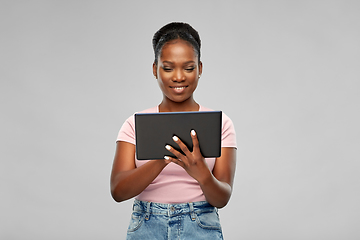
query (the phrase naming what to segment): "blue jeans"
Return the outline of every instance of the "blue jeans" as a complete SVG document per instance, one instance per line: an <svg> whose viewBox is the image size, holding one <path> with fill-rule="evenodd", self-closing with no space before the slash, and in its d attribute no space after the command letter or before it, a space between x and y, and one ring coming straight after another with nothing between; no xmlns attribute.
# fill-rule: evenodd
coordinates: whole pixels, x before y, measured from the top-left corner
<svg viewBox="0 0 360 240"><path fill-rule="evenodd" d="M223 239L222 232L217 209L205 201L200 202L177 204L166 204L140 201L135 199L133 206L133 211L127 233L127 240L135 239L136 240L147 239L152 240L186 240L202 240L200 239L212 240Z"/></svg>

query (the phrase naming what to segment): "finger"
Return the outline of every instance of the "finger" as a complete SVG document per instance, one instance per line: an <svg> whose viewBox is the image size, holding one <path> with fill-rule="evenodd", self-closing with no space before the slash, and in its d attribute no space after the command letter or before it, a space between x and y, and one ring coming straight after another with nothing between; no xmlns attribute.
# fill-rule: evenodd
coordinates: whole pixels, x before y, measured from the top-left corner
<svg viewBox="0 0 360 240"><path fill-rule="evenodd" d="M177 136L173 136L173 139L178 145L184 154L187 155L191 154L191 153L187 147Z"/></svg>
<svg viewBox="0 0 360 240"><path fill-rule="evenodd" d="M196 132L194 131L196 130L191 130L191 134L193 146L193 153L196 152L200 152L199 143Z"/></svg>
<svg viewBox="0 0 360 240"><path fill-rule="evenodd" d="M166 160L164 160L167 164L171 162L172 162L169 156L164 156L164 159Z"/></svg>
<svg viewBox="0 0 360 240"><path fill-rule="evenodd" d="M181 160L167 156L164 156L166 162L172 162L178 165L179 165L184 168L185 165Z"/></svg>
<svg viewBox="0 0 360 240"><path fill-rule="evenodd" d="M178 151L169 145L166 145L165 148L172 153L179 159L183 157L185 156L183 155Z"/></svg>

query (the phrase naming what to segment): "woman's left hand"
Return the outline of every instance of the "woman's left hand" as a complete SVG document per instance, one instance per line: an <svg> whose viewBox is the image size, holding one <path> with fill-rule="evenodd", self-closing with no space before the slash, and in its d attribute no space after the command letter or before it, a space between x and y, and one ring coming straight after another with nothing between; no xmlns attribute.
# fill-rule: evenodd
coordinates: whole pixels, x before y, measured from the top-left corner
<svg viewBox="0 0 360 240"><path fill-rule="evenodd" d="M167 145L164 147L178 158L173 158L169 156L163 157L168 161L173 162L184 168L188 174L200 183L204 182L209 177L211 177L211 173L204 158L200 152L199 143L195 130L192 130L190 135L192 136L193 149L192 153L183 142L176 136L173 137L173 139L178 145L184 154L182 154L178 151L169 145Z"/></svg>

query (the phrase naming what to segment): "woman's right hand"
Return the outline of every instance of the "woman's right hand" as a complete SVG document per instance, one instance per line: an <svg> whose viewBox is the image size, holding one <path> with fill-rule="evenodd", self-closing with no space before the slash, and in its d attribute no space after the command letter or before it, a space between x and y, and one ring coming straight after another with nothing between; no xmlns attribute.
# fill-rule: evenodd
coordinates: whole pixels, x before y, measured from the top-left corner
<svg viewBox="0 0 360 240"><path fill-rule="evenodd" d="M119 141L117 144L112 170L110 182L112 196L115 201L119 202L127 200L140 194L160 173L163 169L170 161L162 159L149 161L143 165L137 168L135 164L135 145L127 142Z"/></svg>

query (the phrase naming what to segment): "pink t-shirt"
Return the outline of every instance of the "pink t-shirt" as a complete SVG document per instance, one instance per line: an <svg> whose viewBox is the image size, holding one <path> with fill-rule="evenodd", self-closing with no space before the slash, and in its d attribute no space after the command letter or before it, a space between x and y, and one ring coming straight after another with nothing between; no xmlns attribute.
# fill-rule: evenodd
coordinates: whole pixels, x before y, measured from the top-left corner
<svg viewBox="0 0 360 240"><path fill-rule="evenodd" d="M205 197L197 181L190 176L188 174L183 168L174 163L169 163L147 188L135 198L139 200L170 204L177 203L181 203L201 201L206 201ZM221 147L237 147L235 130L231 119L223 113L222 116L222 138ZM117 139L117 141L124 141L135 145L135 128L134 115L127 119L120 129ZM216 159L214 158L206 158L206 161L210 170L213 170ZM158 106L145 110L140 113L155 113L159 112ZM150 160L137 160L135 155L135 162L137 168L149 161ZM213 110L200 106L199 111L211 111Z"/></svg>

